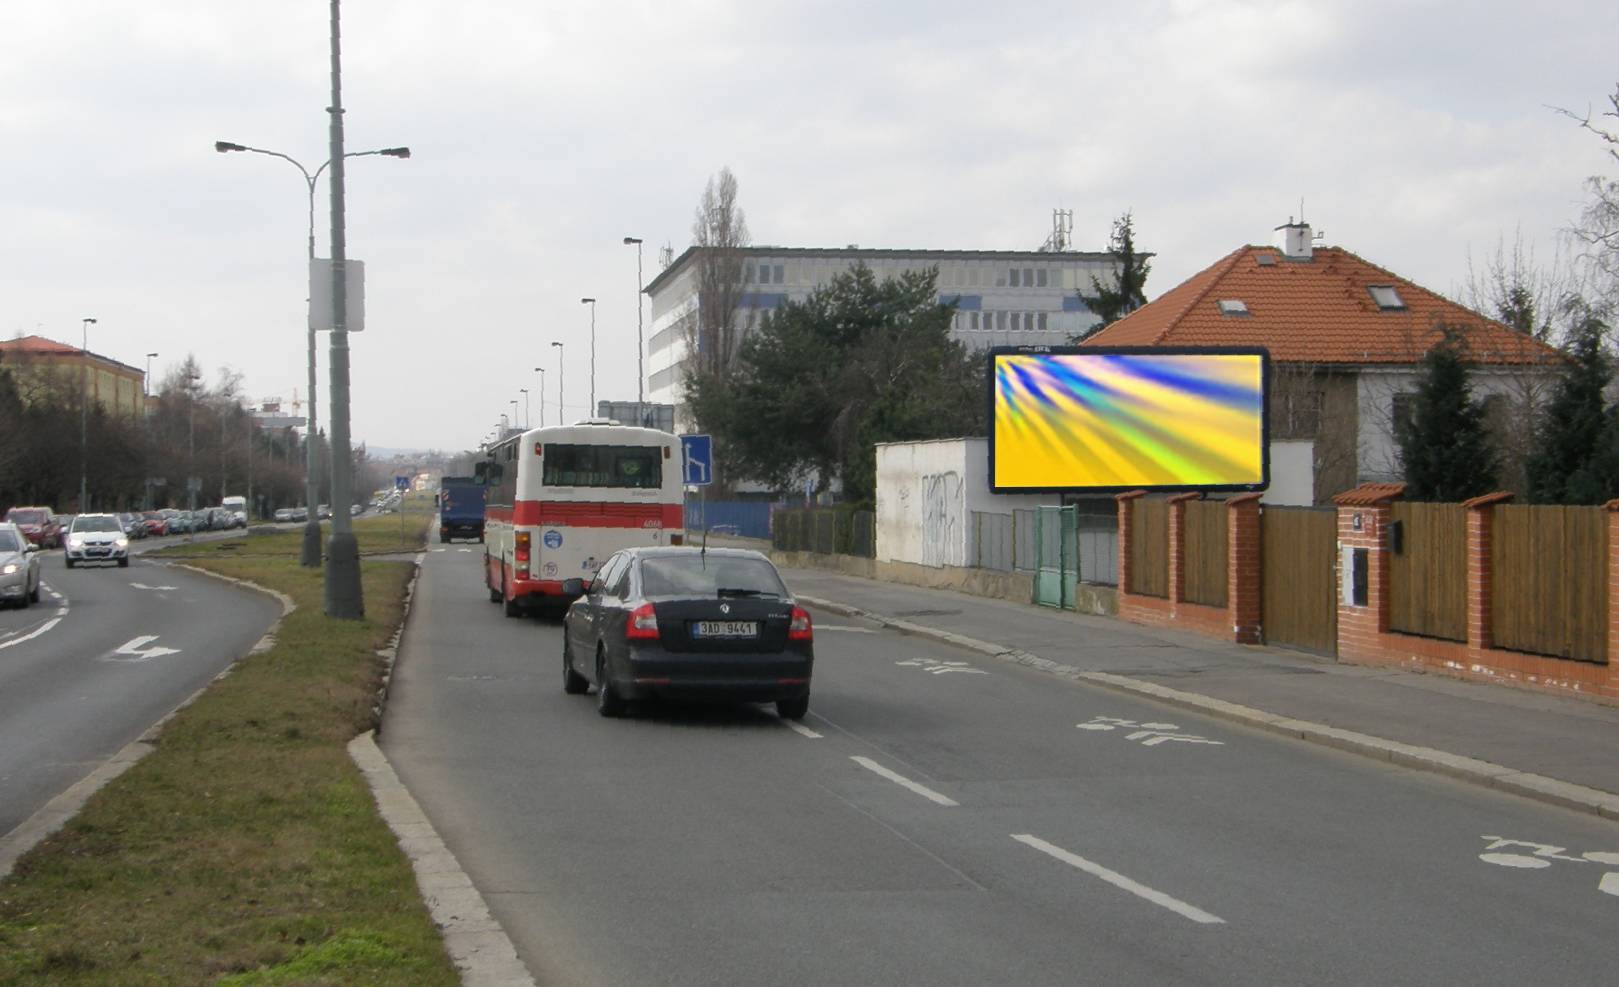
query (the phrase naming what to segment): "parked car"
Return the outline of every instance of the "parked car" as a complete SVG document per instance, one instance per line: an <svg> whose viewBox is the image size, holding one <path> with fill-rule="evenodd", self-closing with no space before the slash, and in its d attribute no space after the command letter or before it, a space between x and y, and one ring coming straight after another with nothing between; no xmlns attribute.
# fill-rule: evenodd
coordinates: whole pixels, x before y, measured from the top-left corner
<svg viewBox="0 0 1619 987"><path fill-rule="evenodd" d="M273 517L276 522L281 523L292 522L294 515L294 510L291 508L279 508L274 511Z"/></svg>
<svg viewBox="0 0 1619 987"><path fill-rule="evenodd" d="M118 515L119 521L127 535L134 540L144 539L147 534L145 526L139 515L125 512Z"/></svg>
<svg viewBox="0 0 1619 987"><path fill-rule="evenodd" d="M296 522L306 522L308 519L308 508L301 506L293 509L293 515L292 520Z"/></svg>
<svg viewBox="0 0 1619 987"><path fill-rule="evenodd" d="M168 518L160 511L153 510L143 512L140 516L148 535L153 536L160 536L168 533Z"/></svg>
<svg viewBox="0 0 1619 987"><path fill-rule="evenodd" d="M318 517L323 520L331 518L331 510L329 505L321 504L318 507Z"/></svg>
<svg viewBox="0 0 1619 987"><path fill-rule="evenodd" d="M43 548L52 548L61 546L61 520L47 507L14 507L7 511L4 521L14 523L25 537L34 544Z"/></svg>
<svg viewBox="0 0 1619 987"><path fill-rule="evenodd" d="M78 515L68 529L65 539L64 551L66 568L73 568L76 563L96 561L114 561L121 567L128 567L128 538L116 514L98 514Z"/></svg>
<svg viewBox="0 0 1619 987"><path fill-rule="evenodd" d="M167 521L165 534L184 534L190 530L189 515L179 510L170 508L161 512Z"/></svg>
<svg viewBox="0 0 1619 987"><path fill-rule="evenodd" d="M796 604L770 559L752 550L685 547L635 547L613 554L585 588L578 579L564 580L564 594L582 594L565 613L562 664L564 691L582 695L592 683L597 687L598 709L602 716L622 716L629 700L687 697L775 703L778 715L796 721L807 714L813 661L813 630L810 615Z"/></svg>
<svg viewBox="0 0 1619 987"><path fill-rule="evenodd" d="M40 550L14 522L0 522L0 602L25 608L39 599L41 578Z"/></svg>
<svg viewBox="0 0 1619 987"><path fill-rule="evenodd" d="M208 517L210 530L233 530L236 526L235 513L224 507L209 508L206 513Z"/></svg>

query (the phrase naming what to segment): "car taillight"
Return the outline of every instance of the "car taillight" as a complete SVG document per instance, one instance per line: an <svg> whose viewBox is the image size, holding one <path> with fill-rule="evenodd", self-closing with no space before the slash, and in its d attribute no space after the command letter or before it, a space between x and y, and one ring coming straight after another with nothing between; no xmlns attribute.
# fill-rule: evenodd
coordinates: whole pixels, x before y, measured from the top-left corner
<svg viewBox="0 0 1619 987"><path fill-rule="evenodd" d="M813 630L811 618L807 611L795 606L792 610L787 639L797 641L813 641Z"/></svg>
<svg viewBox="0 0 1619 987"><path fill-rule="evenodd" d="M659 638L659 630L653 604L643 603L629 614L626 624L625 633L627 640L655 640Z"/></svg>

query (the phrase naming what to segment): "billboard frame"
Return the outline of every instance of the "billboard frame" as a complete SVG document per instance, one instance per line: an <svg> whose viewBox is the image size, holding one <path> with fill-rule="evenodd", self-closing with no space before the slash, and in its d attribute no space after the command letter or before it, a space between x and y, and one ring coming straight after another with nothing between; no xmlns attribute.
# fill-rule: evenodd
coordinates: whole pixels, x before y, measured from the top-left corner
<svg viewBox="0 0 1619 987"><path fill-rule="evenodd" d="M1270 446L1271 430L1271 359L1267 348L1260 346L1096 346L1070 345L1058 346L1023 345L991 347L987 351L986 395L987 405L987 464L989 489L992 493L1009 494L1113 495L1137 491L1149 493L1252 493L1267 490L1271 480ZM1042 356L1093 355L1183 356L1194 355L1256 356L1260 357L1261 478L1259 483L1202 485L1184 484L1101 486L1001 486L996 483L996 362L1001 355L1038 355Z"/></svg>

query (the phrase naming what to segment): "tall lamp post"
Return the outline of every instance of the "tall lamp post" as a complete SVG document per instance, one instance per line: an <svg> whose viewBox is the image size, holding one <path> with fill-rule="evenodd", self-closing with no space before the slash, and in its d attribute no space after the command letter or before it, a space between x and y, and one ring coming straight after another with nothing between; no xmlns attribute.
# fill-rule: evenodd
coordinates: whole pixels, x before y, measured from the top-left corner
<svg viewBox="0 0 1619 987"><path fill-rule="evenodd" d="M143 380L143 391L146 396L150 395L149 383L151 370L151 360L160 355L158 352L151 352L146 355L147 362L145 378Z"/></svg>
<svg viewBox="0 0 1619 987"><path fill-rule="evenodd" d="M590 357L589 386L590 402L587 417L592 417L596 415L597 409L596 397L594 388L595 374L595 316L596 298L584 297L579 301L590 306Z"/></svg>
<svg viewBox="0 0 1619 987"><path fill-rule="evenodd" d="M564 344L559 341L552 341L550 346L557 348L559 364L558 369L558 425L566 425L563 398L564 381L563 370L563 352Z"/></svg>
<svg viewBox="0 0 1619 987"><path fill-rule="evenodd" d="M637 251L637 422L638 426L645 426L643 403L644 399L644 372L643 353L644 349L641 296L643 292L642 255L642 238L626 236L622 239L625 245L635 244Z"/></svg>
<svg viewBox="0 0 1619 987"><path fill-rule="evenodd" d="M525 429L531 426L531 421L529 399L529 388L519 388L523 396L524 408L524 416L523 420Z"/></svg>
<svg viewBox="0 0 1619 987"><path fill-rule="evenodd" d="M97 318L87 317L82 319L81 364L81 478L78 509L81 514L88 510L87 499L87 425L88 381L91 367L87 347L88 325L97 323Z"/></svg>
<svg viewBox="0 0 1619 987"><path fill-rule="evenodd" d="M534 370L539 376L539 386L538 390L540 410L540 426L544 427L545 406L544 405L544 371L543 367L535 367Z"/></svg>
<svg viewBox="0 0 1619 987"><path fill-rule="evenodd" d="M307 331L307 360L309 399L306 451L306 497L309 514L304 533L300 561L303 566L315 567L321 564L321 531L316 507L319 497L317 478L317 393L316 334L312 323ZM238 151L267 155L285 160L298 169L305 181L308 194L308 224L307 257L312 266L315 257L315 239L314 226L316 185L321 173L334 163L330 158L311 172L299 161L283 153L225 141L215 141L215 150L220 153ZM408 147L393 147L363 152L333 152L344 158L376 155L407 159L412 155Z"/></svg>
<svg viewBox="0 0 1619 987"><path fill-rule="evenodd" d="M188 372L186 376L186 391L188 398L188 462L186 484L188 494L187 541L193 541L196 522L195 513L197 488L199 481L195 474L195 407L196 403L195 384L203 377Z"/></svg>
<svg viewBox="0 0 1619 987"><path fill-rule="evenodd" d="M512 409L512 413L511 413L514 423L518 421L517 410L518 401L515 399L511 399L509 403ZM514 427L522 428L521 424Z"/></svg>

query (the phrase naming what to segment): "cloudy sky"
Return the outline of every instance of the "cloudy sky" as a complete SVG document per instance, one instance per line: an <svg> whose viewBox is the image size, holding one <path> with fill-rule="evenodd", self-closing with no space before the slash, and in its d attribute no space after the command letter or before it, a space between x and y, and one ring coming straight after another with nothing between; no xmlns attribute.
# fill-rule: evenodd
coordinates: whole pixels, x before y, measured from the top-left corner
<svg viewBox="0 0 1619 987"><path fill-rule="evenodd" d="M1619 7L1609 2L1073 2L678 0L633 3L494 0L348 0L343 11L346 150L409 145L414 157L349 162L348 254L367 262L367 331L353 338L353 437L379 447L472 447L545 366L548 407L555 409L559 339L568 416L586 413L589 319L578 298L597 296L597 397L635 399L636 281L633 235L645 238L648 281L661 245L687 246L695 203L710 174L732 168L756 244L1025 250L1041 243L1056 206L1074 210L1076 247L1101 250L1113 215L1133 209L1141 248L1156 252L1150 298L1303 210L1326 238L1439 292L1455 292L1500 239L1520 235L1547 261L1581 205L1583 177L1610 168L1597 141L1547 106L1597 107L1619 80ZM304 394L307 190L291 165L265 156L214 153L218 138L285 152L313 167L327 158L328 6L325 0L57 0L4 5L0 29L0 335L37 333L77 344L83 316L95 316L90 348L139 367L155 350L154 377L191 352L212 376L229 366L252 396ZM325 181L317 202L317 251L327 253Z"/></svg>

